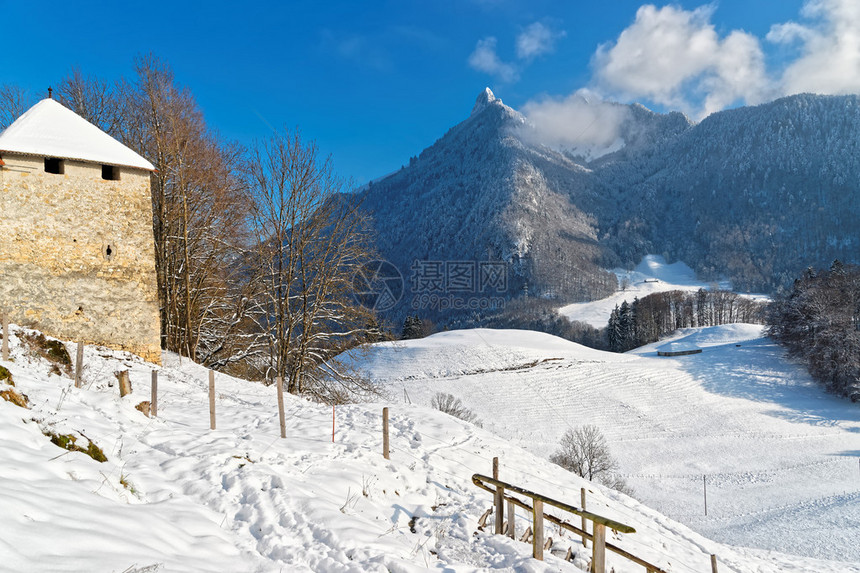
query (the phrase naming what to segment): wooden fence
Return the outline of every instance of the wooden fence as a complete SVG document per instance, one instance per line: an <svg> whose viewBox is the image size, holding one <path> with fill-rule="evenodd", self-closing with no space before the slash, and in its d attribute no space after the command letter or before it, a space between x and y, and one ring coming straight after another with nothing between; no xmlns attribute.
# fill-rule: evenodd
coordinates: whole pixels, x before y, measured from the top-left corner
<svg viewBox="0 0 860 573"><path fill-rule="evenodd" d="M514 538L513 515L514 506L518 506L533 514L532 534L533 556L537 559L543 559L544 542L543 535L543 520L549 521L586 539L591 539L593 543L592 573L605 573L605 553L607 549L622 556L635 563L644 567L647 573L667 573L666 571L606 541L606 528L622 533L635 533L635 529L630 526L570 505L565 503L497 479L479 474L473 474L472 481L476 486L493 494L496 516L496 533L501 533L505 502L507 501L510 513L508 535ZM552 515L544 514L543 509L545 504L579 516L594 523L593 534L589 534L586 530ZM506 492L513 492L532 499L533 506L516 497L510 495Z"/></svg>

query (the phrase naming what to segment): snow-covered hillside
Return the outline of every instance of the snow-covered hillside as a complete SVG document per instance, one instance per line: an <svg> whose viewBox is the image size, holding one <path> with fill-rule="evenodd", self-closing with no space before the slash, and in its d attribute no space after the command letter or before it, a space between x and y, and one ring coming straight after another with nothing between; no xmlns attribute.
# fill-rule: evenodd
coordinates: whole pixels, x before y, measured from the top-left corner
<svg viewBox="0 0 860 573"><path fill-rule="evenodd" d="M606 327L612 310L626 301L631 304L635 298L642 298L650 294L675 290L694 292L702 288L709 289L715 286L722 289L731 289L731 284L725 281L716 284L699 281L691 268L681 261L670 264L660 255L648 255L631 271L616 268L614 272L622 289L607 297L591 302L569 304L559 309L559 313L571 320L583 322L597 328ZM768 296L744 294L744 296L759 300L767 300Z"/></svg>
<svg viewBox="0 0 860 573"><path fill-rule="evenodd" d="M572 547L578 556L572 564L551 553L543 564L531 559L529 545L476 530L479 517L492 504L488 494L470 483L473 472L489 473L493 456L501 457L501 478L562 499L577 500L580 486L589 488L589 509L634 526L637 533L612 538L624 548L673 572L708 570L710 553L718 554L721 572L834 571L857 573L859 566L737 549L711 541L627 497L591 484L486 431L424 407L391 402L391 460L381 457L381 403L337 407L333 444L331 408L286 396L287 439L279 439L274 389L217 375L217 430L209 430L206 370L168 354L160 368L124 354L87 346L83 388L75 389L70 378L49 373L52 365L26 351L13 328L11 361L1 362L12 374L16 390L30 397L30 410L0 400L0 571L113 571L117 572L188 571L481 571L579 571L591 556L576 540L547 528L560 552ZM510 353L509 364L543 355L541 348L570 362L579 354L596 361L597 355L541 334ZM70 453L50 443L42 430L73 434L83 446L90 439L103 449L109 461L100 463L81 453ZM150 396L150 369L159 370L159 417L149 419L133 407ZM114 381L114 372L129 369L134 392L121 400ZM610 555L609 564L618 572L640 572L642 568ZM380 354L421 352L417 345L379 346ZM420 343L448 356L451 371L456 360L436 337ZM455 346L468 345L468 337L493 337L492 333L460 334ZM612 364L618 366L643 359L621 355ZM526 528L527 516L518 515L519 530ZM511 338L500 333L497 344Z"/></svg>
<svg viewBox="0 0 860 573"><path fill-rule="evenodd" d="M571 427L594 423L603 430L627 480L641 501L712 539L753 548L860 563L860 467L860 409L855 405L822 392L801 367L784 360L781 349L762 335L759 325L731 325L683 331L675 339L703 348L702 354L673 358L657 358L655 348L666 340L624 355L604 353L534 332L481 330L441 333L422 340L378 344L360 360L366 372L390 388L393 396L427 406L435 392L452 393L477 414L485 428L544 459L556 450L561 435ZM707 490L708 513L704 515L704 486Z"/></svg>

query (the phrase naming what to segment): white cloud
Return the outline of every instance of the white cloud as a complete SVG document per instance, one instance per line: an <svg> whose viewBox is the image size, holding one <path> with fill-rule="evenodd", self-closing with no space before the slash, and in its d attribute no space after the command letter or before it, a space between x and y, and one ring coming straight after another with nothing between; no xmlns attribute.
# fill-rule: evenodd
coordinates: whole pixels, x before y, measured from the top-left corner
<svg viewBox="0 0 860 573"><path fill-rule="evenodd" d="M860 0L806 0L797 20L773 25L765 38L779 53L766 63L761 39L743 30L719 31L711 22L718 5L714 3L690 10L674 5L659 7L647 3L638 9L634 20L614 41L599 46L592 59L593 76L588 88L601 97L625 101L640 101L667 109L680 110L697 120L733 105L754 105L780 96L803 92L830 94L860 93ZM516 41L517 59L508 64L496 55L496 38L482 39L468 61L473 68L493 74L508 82L518 79L520 71L534 58L553 51L555 42L565 34L536 21L522 30ZM596 110L580 107L575 93L567 98L532 101L523 108L542 132L562 146ZM611 113L595 122L602 126L615 124ZM549 111L565 119L554 126Z"/></svg>
<svg viewBox="0 0 860 573"><path fill-rule="evenodd" d="M562 31L560 32L554 31L549 27L539 22L535 22L528 26L517 38L516 44L517 50L517 56L522 60L530 60L540 55L554 51L554 47L555 41L566 34Z"/></svg>
<svg viewBox="0 0 860 573"><path fill-rule="evenodd" d="M734 31L722 39L709 21L715 9L711 4L690 11L674 6L660 8L644 4L637 12L634 23L622 32L615 43L600 45L593 59L596 88L626 99L646 98L655 103L683 111L698 119L738 101L749 104L762 102L769 94L763 54L757 38L742 31Z"/></svg>
<svg viewBox="0 0 860 573"><path fill-rule="evenodd" d="M812 36L812 30L794 22L788 22L772 26L766 38L769 41L780 44L789 44L797 40L805 42Z"/></svg>
<svg viewBox="0 0 860 573"><path fill-rule="evenodd" d="M556 40L565 36L565 31L554 30L541 22L535 22L526 27L517 37L516 42L517 62L505 62L497 55L497 38L490 36L478 41L475 49L468 58L468 63L473 69L493 75L505 82L513 82L519 79L520 71L538 56L554 51Z"/></svg>
<svg viewBox="0 0 860 573"><path fill-rule="evenodd" d="M501 80L505 82L512 82L518 79L518 72L515 66L511 64L503 62L496 53L496 49L497 41L495 37L488 37L478 41L475 49L469 57L468 60L469 65L474 69L496 76Z"/></svg>
<svg viewBox="0 0 860 573"><path fill-rule="evenodd" d="M801 45L801 55L787 66L781 77L780 91L785 94L807 92L833 94L860 93L860 2L856 0L809 0L800 14L808 20L802 24L791 22L773 26L767 36L769 41L779 44L791 44L798 41Z"/></svg>
<svg viewBox="0 0 860 573"><path fill-rule="evenodd" d="M522 107L522 111L528 118L529 124L521 129L520 136L552 147L565 149L593 158L620 147L621 127L629 116L629 109L625 106L604 101L585 90L580 90L564 98L554 98L546 97L528 102Z"/></svg>

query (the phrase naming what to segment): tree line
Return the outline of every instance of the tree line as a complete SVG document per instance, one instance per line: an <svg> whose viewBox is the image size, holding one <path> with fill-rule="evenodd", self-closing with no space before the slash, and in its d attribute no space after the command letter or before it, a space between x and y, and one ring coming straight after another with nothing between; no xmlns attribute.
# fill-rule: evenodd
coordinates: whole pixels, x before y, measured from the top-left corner
<svg viewBox="0 0 860 573"><path fill-rule="evenodd" d="M356 195L348 192L352 184L336 175L330 160L296 130L282 129L247 148L223 139L207 124L191 90L178 84L169 65L150 55L136 59L133 76L112 81L89 76L76 69L60 81L53 93L58 101L151 161L156 169L151 176L155 260L163 348L233 374L269 381L281 376L292 393L308 393L329 401L345 399L347 394L365 388L328 360L345 348L363 340L374 317L352 299L351 281L354 269L373 257L373 238L368 217L362 212ZM20 86L4 85L0 87L0 130L6 127L36 101L28 91Z"/></svg>
<svg viewBox="0 0 860 573"><path fill-rule="evenodd" d="M726 290L710 290L700 289L694 293L677 290L654 293L629 303L625 301L611 312L607 328L607 341L609 349L615 352L624 352L640 346L654 342L680 328L713 326L740 322L749 323L763 323L765 304Z"/></svg>
<svg viewBox="0 0 860 573"><path fill-rule="evenodd" d="M837 259L827 271L808 268L787 293L773 302L768 311L767 318L769 335L789 349L789 354L804 361L811 375L828 390L838 395L849 397L854 402L860 401L860 267L853 265L844 265Z"/></svg>

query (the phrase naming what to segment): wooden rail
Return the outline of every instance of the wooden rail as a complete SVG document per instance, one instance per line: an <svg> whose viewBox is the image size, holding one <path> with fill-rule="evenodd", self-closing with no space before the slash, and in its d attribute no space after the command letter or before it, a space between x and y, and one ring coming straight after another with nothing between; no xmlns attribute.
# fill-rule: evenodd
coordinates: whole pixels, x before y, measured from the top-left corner
<svg viewBox="0 0 860 573"><path fill-rule="evenodd" d="M635 533L635 529L630 526L591 512L576 507L532 491L480 474L474 474L471 479L476 486L493 494L497 504L506 502L520 507L533 514L535 521L533 528L535 533L542 530L542 520L544 519L593 542L593 573L605 573L605 548L645 568L647 573L667 573L666 571L612 544L605 541L606 528L622 533ZM594 523L594 534L590 534L583 528L577 527L569 522L549 514L543 513L543 504L548 505L579 516ZM533 556L542 560L544 544L542 537L535 534L533 538ZM534 507L515 497L506 495L507 490L534 499ZM500 515L497 507L496 516Z"/></svg>

